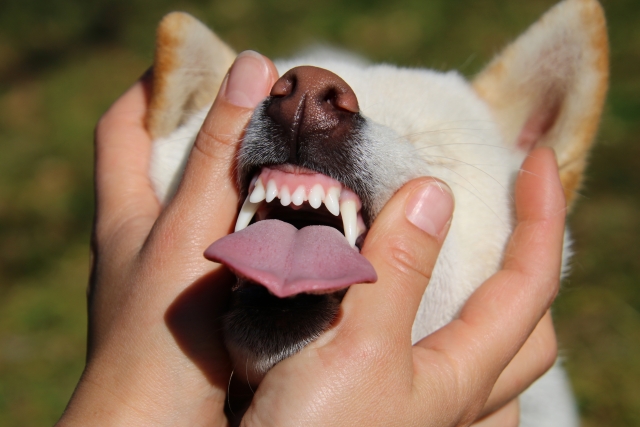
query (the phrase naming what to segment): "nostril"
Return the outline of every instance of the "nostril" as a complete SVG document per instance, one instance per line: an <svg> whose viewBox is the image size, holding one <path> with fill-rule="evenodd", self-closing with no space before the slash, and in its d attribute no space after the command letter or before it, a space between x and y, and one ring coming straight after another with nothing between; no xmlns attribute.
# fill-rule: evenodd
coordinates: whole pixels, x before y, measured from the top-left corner
<svg viewBox="0 0 640 427"><path fill-rule="evenodd" d="M271 90L271 96L266 105L265 114L271 119L270 123L275 125L274 129L282 135L285 148L289 155L288 161L295 165L300 157L319 150L318 144L332 144L336 147L340 146L341 141L346 142L360 121L358 100L354 91L342 78L328 70L311 66L301 66L289 70L275 82Z"/></svg>
<svg viewBox="0 0 640 427"><path fill-rule="evenodd" d="M355 93L349 88L340 92L336 91L336 95L334 97L334 106L352 113L359 113L359 105Z"/></svg>
<svg viewBox="0 0 640 427"><path fill-rule="evenodd" d="M325 102L330 104L333 108L343 110L347 112L356 113L360 112L357 97L349 85L338 76L327 70L310 66L300 66L290 70L277 80L271 89L270 96L277 98L283 98L293 95L295 99L302 99L302 95L307 94L309 99L315 99L315 102Z"/></svg>
<svg viewBox="0 0 640 427"><path fill-rule="evenodd" d="M351 90L343 90L342 88L330 87L326 92L322 100L324 102L330 104L333 108L338 109L344 110L348 112L355 113L359 113L359 108L358 104L357 99Z"/></svg>
<svg viewBox="0 0 640 427"><path fill-rule="evenodd" d="M338 104L338 94L335 88L330 88L326 93L323 100L324 101L330 104L335 107L338 107L337 102Z"/></svg>
<svg viewBox="0 0 640 427"><path fill-rule="evenodd" d="M291 76L284 76L277 80L273 86L271 90L270 95L276 97L282 97L287 96L294 92L297 81L295 74Z"/></svg>

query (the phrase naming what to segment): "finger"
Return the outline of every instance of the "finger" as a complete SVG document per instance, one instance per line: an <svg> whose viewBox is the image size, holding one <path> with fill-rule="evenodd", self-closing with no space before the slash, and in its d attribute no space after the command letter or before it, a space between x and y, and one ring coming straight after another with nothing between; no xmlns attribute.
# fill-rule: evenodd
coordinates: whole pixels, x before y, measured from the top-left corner
<svg viewBox="0 0 640 427"><path fill-rule="evenodd" d="M472 424L472 427L518 427L520 424L520 412L518 399L514 399L497 411Z"/></svg>
<svg viewBox="0 0 640 427"><path fill-rule="evenodd" d="M521 349L500 375L489 396L482 413L486 415L494 412L516 398L523 392L536 380L551 368L557 359L557 342L550 312L547 311Z"/></svg>
<svg viewBox="0 0 640 427"><path fill-rule="evenodd" d="M466 366L472 372L460 373L492 386L504 368L515 355L549 307L558 290L562 253L565 211L564 194L559 180L555 156L549 148L534 150L524 163L516 184L516 213L518 222L509 243L504 268L486 281L470 298L461 311L459 318L422 340L418 345L426 349L432 349L449 360L457 361L459 366Z"/></svg>
<svg viewBox="0 0 640 427"><path fill-rule="evenodd" d="M234 165L239 142L255 107L267 96L278 75L273 63L264 56L252 51L247 51L239 54L222 85L216 99L203 124L189 157L182 181L172 202L166 207L161 220L161 230L169 235L164 237L167 241L177 245L171 252L192 259L196 255L203 264L212 265L200 255L209 244L230 232L237 213L238 201Z"/></svg>
<svg viewBox="0 0 640 427"><path fill-rule="evenodd" d="M151 148L151 141L144 122L147 109L147 74L114 103L99 121L95 133L95 159L96 165L95 174L96 196L96 232L97 236L112 235L118 228L133 222L144 224L138 235L141 239L147 234L159 212L160 207L153 191L148 175L148 167ZM128 240L133 241L137 237L128 232Z"/></svg>
<svg viewBox="0 0 640 427"><path fill-rule="evenodd" d="M516 185L516 214L518 223L505 254L504 269L513 271L527 277L536 277L556 283L561 268L562 260L561 256L566 212L566 203L558 173L556 156L551 148L540 148L532 151L523 164Z"/></svg>
<svg viewBox="0 0 640 427"><path fill-rule="evenodd" d="M373 264L378 276L377 284L352 285L343 302L344 316L345 323L351 321L358 325L367 325L366 333L383 339L394 338L403 340L410 348L411 342L411 328L422 296L429 281L444 238L448 230L454 207L454 201L450 189L442 182L429 178L423 178L408 183L390 200L375 221L367 236L361 253Z"/></svg>

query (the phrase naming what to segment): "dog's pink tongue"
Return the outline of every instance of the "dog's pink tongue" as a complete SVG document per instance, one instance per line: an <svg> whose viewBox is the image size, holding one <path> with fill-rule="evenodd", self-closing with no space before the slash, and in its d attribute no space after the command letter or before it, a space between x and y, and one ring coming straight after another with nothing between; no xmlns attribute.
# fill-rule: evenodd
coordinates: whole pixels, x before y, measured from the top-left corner
<svg viewBox="0 0 640 427"><path fill-rule="evenodd" d="M305 292L318 292L338 290L356 283L371 283L378 279L372 264L355 249L350 246L344 236L334 228L323 226L309 226L298 230L290 224L277 220L262 220L240 231L226 236L212 244L205 252L205 257L213 261L223 263L238 275L263 285L278 297L286 297Z"/></svg>

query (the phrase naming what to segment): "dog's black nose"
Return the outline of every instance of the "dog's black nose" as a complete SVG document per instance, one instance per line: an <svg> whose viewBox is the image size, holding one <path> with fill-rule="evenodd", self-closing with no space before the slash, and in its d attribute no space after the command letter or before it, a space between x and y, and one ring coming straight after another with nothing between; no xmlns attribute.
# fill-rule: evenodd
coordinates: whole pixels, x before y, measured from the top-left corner
<svg viewBox="0 0 640 427"><path fill-rule="evenodd" d="M280 129L281 135L286 138L289 148L289 163L298 164L303 158L326 152L332 149L342 150L352 135L357 124L361 120L357 98L351 87L337 75L325 69L309 66L301 66L289 70L275 83L271 91L271 99L266 109L266 113Z"/></svg>

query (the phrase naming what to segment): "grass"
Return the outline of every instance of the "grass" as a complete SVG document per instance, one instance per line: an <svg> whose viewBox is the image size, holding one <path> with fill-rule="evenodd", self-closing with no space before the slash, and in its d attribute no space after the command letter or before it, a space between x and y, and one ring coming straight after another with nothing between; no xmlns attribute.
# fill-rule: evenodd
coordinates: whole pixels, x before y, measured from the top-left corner
<svg viewBox="0 0 640 427"><path fill-rule="evenodd" d="M60 415L83 368L86 325L84 296L88 271L88 243L92 213L92 129L99 116L151 63L155 24L165 12L177 9L189 11L214 27L219 34L238 50L253 48L271 56L287 55L310 43L325 41L360 53L374 60L441 69L460 68L467 76L477 72L490 57L553 4L552 0L517 2L482 0L323 1L321 6L293 0L175 1L158 0L151 9L143 0L115 0L48 2L41 0L6 0L0 7L0 426L51 426ZM635 0L603 1L609 19L612 54L612 85L597 148L593 154L586 187L570 222L577 249L572 273L554 309L558 333L577 395L585 427L605 425L640 426L640 276L640 147L636 141L640 128L640 4Z"/></svg>

